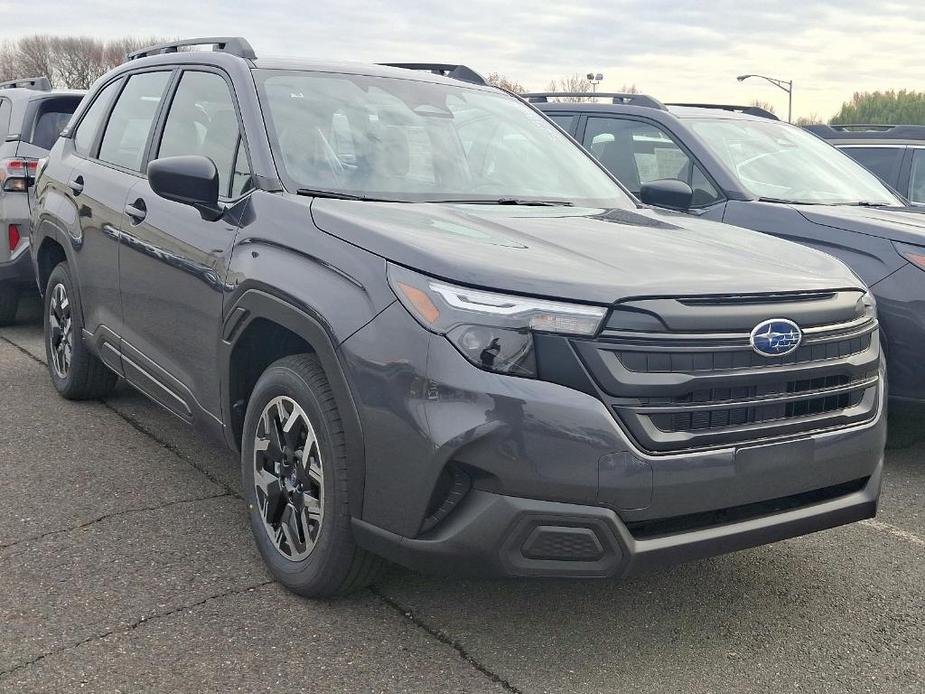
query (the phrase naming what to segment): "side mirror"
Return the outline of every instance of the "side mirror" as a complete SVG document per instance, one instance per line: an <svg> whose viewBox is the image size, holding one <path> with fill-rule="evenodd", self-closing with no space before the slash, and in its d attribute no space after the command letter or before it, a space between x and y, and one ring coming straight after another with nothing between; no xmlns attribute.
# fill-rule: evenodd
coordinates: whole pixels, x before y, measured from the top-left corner
<svg viewBox="0 0 925 694"><path fill-rule="evenodd" d="M215 164L207 157L196 155L185 155L155 159L148 164L147 173L150 187L159 196L169 200L194 207L206 221L218 221L226 210L219 202L219 176Z"/></svg>
<svg viewBox="0 0 925 694"><path fill-rule="evenodd" d="M641 184L640 195L641 201L654 206L683 211L689 210L693 196L693 189L686 183L676 179L660 179Z"/></svg>

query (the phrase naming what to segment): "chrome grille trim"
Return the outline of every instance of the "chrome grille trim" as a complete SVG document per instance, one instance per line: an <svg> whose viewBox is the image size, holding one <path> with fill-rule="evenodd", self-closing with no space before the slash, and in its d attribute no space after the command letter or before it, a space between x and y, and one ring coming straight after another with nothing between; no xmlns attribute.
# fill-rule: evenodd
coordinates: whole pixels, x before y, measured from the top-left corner
<svg viewBox="0 0 925 694"><path fill-rule="evenodd" d="M747 332L641 332L606 330L595 340L573 340L573 345L618 421L641 448L653 454L744 445L855 425L873 419L879 407L880 377L879 323L870 315L847 319L843 313L841 321L804 328L804 341L796 351L783 357L765 357L752 351ZM768 303L767 315L775 315L774 303Z"/></svg>

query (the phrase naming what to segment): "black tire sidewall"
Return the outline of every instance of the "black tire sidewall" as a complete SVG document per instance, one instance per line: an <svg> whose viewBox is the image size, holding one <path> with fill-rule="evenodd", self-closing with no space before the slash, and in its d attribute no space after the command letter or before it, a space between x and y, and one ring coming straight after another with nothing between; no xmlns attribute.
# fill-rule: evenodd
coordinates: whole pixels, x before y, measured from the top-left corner
<svg viewBox="0 0 925 694"><path fill-rule="evenodd" d="M244 424L242 444L242 485L252 531L262 556L276 579L295 592L314 595L334 594L348 568L353 545L348 518L343 512L343 505L340 500L347 490L338 488L337 478L338 468L345 462L338 459L345 454L334 446L332 428L334 424L320 404L318 396L295 367L278 363L268 368L260 378L250 398ZM268 403L277 396L287 396L296 401L308 417L317 437L322 460L323 480L323 520L318 540L310 555L301 561L292 561L281 555L268 536L256 506L256 494L254 486L254 435L258 419Z"/></svg>
<svg viewBox="0 0 925 694"><path fill-rule="evenodd" d="M63 394L68 394L74 387L75 375L78 369L82 367L85 357L83 353L85 349L82 338L83 325L81 319L79 307L68 268L65 263L61 263L52 270L47 284L44 298L43 319L43 336L49 373L56 389ZM66 378L60 378L53 367L52 352L49 337L49 321L50 305L53 289L59 284L64 286L71 308L72 332L72 347L71 364Z"/></svg>

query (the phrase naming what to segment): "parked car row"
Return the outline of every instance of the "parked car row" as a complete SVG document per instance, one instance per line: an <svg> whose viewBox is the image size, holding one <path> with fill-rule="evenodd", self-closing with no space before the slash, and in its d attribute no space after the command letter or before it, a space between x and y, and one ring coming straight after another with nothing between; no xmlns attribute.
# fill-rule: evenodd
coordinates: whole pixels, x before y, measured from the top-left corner
<svg viewBox="0 0 925 694"><path fill-rule="evenodd" d="M343 593L373 581L381 557L423 569L511 576L621 577L642 568L740 549L870 517L877 511L885 434L885 350L890 352L893 395L922 398L923 378L912 361L922 324L915 215L885 211L904 202L850 159L803 130L726 107L668 106L639 95L608 95L609 103L552 103L548 94L523 99L491 86L465 66L422 64L360 66L258 58L245 39L233 37L181 41L141 50L95 83L37 171L30 237L36 279L44 295L46 347L51 380L64 398L103 398L121 377L174 414L240 451L243 483L256 544L276 579L310 597ZM876 293L889 338L883 350Z"/></svg>

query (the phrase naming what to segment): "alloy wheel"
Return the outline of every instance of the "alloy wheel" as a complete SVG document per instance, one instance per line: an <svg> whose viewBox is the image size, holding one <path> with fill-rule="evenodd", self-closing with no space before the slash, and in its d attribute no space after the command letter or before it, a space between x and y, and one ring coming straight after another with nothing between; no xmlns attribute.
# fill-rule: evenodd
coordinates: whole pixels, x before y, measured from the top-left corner
<svg viewBox="0 0 925 694"><path fill-rule="evenodd" d="M254 480L257 508L268 536L275 547L286 558L295 562L306 558L314 549L323 521L323 470L321 454L317 437L306 413L291 397L279 396L267 403L258 421L254 441Z"/></svg>
<svg viewBox="0 0 925 694"><path fill-rule="evenodd" d="M73 347L73 326L71 306L65 286L59 282L52 290L49 302L49 331L48 336L52 366L57 376L62 379L67 379L70 370Z"/></svg>

